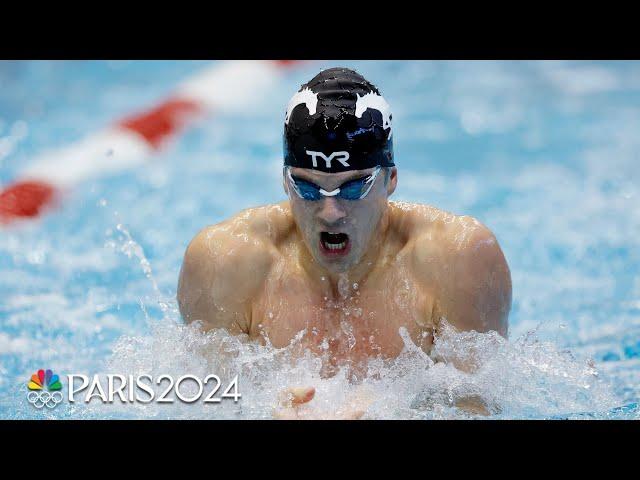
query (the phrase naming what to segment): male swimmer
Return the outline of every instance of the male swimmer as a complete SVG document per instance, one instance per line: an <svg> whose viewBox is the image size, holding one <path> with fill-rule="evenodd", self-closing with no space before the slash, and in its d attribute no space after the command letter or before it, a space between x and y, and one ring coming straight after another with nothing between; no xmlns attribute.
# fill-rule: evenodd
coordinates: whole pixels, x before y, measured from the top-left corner
<svg viewBox="0 0 640 480"><path fill-rule="evenodd" d="M285 115L283 185L289 201L242 211L232 218L201 230L187 247L178 285L178 303L185 322L200 321L205 329L220 328L271 343L275 348L286 347L298 334L301 346L323 358L323 375L330 376L339 368L347 368L355 382L366 374L366 362L370 357L394 358L404 348L399 329L403 326L416 344L429 354L436 334L444 321L458 330L495 331L506 337L511 299L511 281L509 267L493 233L472 217L454 215L431 206L389 201L399 179L392 149L392 115L388 104L376 87L355 71L344 68L331 68L318 73L291 98ZM297 407L311 401L315 391L311 386L287 389L282 417L296 417ZM349 418L358 418L363 412L353 411Z"/></svg>

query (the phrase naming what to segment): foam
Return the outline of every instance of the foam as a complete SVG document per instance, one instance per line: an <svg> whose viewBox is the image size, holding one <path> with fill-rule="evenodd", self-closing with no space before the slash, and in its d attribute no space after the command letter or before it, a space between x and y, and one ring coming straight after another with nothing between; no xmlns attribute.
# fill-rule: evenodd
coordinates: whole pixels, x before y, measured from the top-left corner
<svg viewBox="0 0 640 480"><path fill-rule="evenodd" d="M135 416L155 418L273 418L279 393L287 387L303 385L316 387L316 394L305 413L310 416L328 417L347 407L365 391L373 401L367 405L364 418L468 418L476 415L452 405L451 398L455 401L467 397L478 397L493 415L502 418L538 418L580 412L605 412L619 405L619 400L591 362L551 343L540 341L533 332L510 342L494 333L458 332L448 327L437 340L435 355L448 361L436 363L413 343L406 332L401 332L405 346L398 358L393 360L372 359L368 366L369 378L358 384L351 383L346 369L340 369L333 378L321 377L321 361L307 352L299 353L296 339L287 348L279 349L230 335L224 329L203 333L198 324L184 325L168 318L154 325L149 335L120 337L103 372L124 372L135 375L145 373L157 377L161 374L180 375L188 373L203 377L215 371L226 382L238 373L242 398L239 404L226 401L219 405L185 404L164 405L150 404L135 407ZM77 410L76 415L91 417L132 415L131 407L92 405ZM452 366L460 362L472 367L470 373Z"/></svg>

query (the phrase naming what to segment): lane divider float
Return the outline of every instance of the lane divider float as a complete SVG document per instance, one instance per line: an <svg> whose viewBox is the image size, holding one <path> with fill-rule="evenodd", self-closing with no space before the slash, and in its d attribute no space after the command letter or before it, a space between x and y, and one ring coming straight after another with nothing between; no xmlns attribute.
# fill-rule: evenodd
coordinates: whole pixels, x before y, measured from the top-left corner
<svg viewBox="0 0 640 480"><path fill-rule="evenodd" d="M92 134L68 146L41 154L21 173L18 179L0 189L0 223L7 223L20 218L38 217L58 204L64 192L76 185L89 179L135 167L149 160L168 140L173 139L187 126L212 112L243 112L265 98L265 90L275 83L288 68L303 63L299 61L282 60L278 61L225 61L208 67L179 84L171 96L148 110L128 116L100 131Z"/></svg>

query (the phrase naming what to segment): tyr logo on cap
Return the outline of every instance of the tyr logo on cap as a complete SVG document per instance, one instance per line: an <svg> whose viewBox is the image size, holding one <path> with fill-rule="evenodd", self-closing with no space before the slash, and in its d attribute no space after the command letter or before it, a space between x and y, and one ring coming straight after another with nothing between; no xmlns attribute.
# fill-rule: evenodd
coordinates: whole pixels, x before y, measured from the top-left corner
<svg viewBox="0 0 640 480"><path fill-rule="evenodd" d="M334 158L340 162L343 166L347 167L351 166L346 162L349 158L349 153L345 151L333 152L329 157L325 156L323 152L320 152L305 150L306 153L312 157L312 164L315 169L318 165L317 164L317 157L320 156L325 160L327 169L331 169L331 163Z"/></svg>

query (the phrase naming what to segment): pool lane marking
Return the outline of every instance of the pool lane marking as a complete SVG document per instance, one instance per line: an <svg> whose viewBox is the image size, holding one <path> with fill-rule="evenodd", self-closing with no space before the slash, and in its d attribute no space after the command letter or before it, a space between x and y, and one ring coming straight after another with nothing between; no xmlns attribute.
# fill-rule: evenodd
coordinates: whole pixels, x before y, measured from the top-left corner
<svg viewBox="0 0 640 480"><path fill-rule="evenodd" d="M141 136L152 149L160 149L164 140L173 136L184 125L188 124L193 117L203 109L196 103L191 101L178 98L170 98L151 110L128 117L118 123L119 127L136 133Z"/></svg>
<svg viewBox="0 0 640 480"><path fill-rule="evenodd" d="M65 191L86 180L132 168L144 163L182 130L212 112L230 113L249 112L266 97L270 88L288 68L304 62L286 61L229 61L216 64L202 70L178 85L173 95L149 109L127 116L106 129L92 134L68 146L43 153L22 172L19 179L4 187L0 192L0 223L6 223L19 218L35 217L56 206L61 200Z"/></svg>

